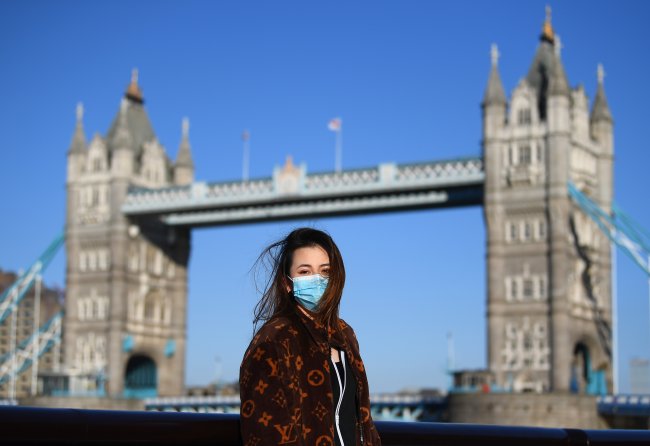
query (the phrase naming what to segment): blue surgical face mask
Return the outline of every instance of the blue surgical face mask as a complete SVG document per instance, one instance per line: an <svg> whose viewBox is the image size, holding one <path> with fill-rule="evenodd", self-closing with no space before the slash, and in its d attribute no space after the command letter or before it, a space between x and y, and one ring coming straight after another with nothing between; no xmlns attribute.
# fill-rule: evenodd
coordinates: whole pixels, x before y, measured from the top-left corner
<svg viewBox="0 0 650 446"><path fill-rule="evenodd" d="M293 283L293 293L298 302L304 307L312 312L316 308L328 284L328 277L325 277L319 274L304 276L299 276L294 278L288 277Z"/></svg>

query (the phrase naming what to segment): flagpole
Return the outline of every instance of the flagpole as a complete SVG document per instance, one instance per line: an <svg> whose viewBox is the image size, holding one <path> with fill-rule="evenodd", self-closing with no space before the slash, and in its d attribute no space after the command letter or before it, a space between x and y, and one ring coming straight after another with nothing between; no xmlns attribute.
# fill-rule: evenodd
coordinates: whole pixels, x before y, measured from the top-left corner
<svg viewBox="0 0 650 446"><path fill-rule="evenodd" d="M448 392L452 390L454 386L454 378L453 374L455 365L454 354L453 338L453 334L451 331L447 333L447 350L448 348L447 357L447 370L449 383Z"/></svg>
<svg viewBox="0 0 650 446"><path fill-rule="evenodd" d="M243 149L243 157L242 174L242 178L244 182L249 181L249 162L250 154L249 141L250 135L247 129L242 133Z"/></svg>
<svg viewBox="0 0 650 446"><path fill-rule="evenodd" d="M336 133L335 157L335 167L336 173L340 173L341 171L341 129L339 129Z"/></svg>
<svg viewBox="0 0 650 446"><path fill-rule="evenodd" d="M342 169L342 120L339 116L330 120L328 124L328 129L336 133L335 146L335 172L340 173Z"/></svg>

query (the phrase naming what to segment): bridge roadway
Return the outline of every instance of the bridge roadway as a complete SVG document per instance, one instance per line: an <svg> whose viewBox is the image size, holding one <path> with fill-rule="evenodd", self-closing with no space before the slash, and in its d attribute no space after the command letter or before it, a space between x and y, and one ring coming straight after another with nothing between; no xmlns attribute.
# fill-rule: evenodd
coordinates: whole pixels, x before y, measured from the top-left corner
<svg viewBox="0 0 650 446"><path fill-rule="evenodd" d="M123 213L134 219L151 217L159 218L167 225L188 227L230 225L255 222L396 211L442 207L481 205L483 198L484 171L482 158L465 158L450 160L398 165L390 163L371 168L307 174L306 165L294 166L289 158L286 165L275 169L272 177L242 181L212 183L196 182L189 185L156 189L130 188L122 208Z"/></svg>

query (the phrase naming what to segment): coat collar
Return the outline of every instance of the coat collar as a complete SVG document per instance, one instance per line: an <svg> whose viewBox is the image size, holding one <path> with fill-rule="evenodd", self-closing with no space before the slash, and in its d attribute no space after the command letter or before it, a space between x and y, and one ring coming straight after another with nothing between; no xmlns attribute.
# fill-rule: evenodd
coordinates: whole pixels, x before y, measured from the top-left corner
<svg viewBox="0 0 650 446"><path fill-rule="evenodd" d="M347 344L342 333L343 323L341 323L342 326L337 330L335 330L331 327L327 327L313 318L307 316L298 306L297 302L293 307L295 314L300 322L307 330L314 341L323 352L328 352L329 347L340 348L345 348L347 351ZM316 314L308 310L305 310L307 314L316 316L314 315Z"/></svg>

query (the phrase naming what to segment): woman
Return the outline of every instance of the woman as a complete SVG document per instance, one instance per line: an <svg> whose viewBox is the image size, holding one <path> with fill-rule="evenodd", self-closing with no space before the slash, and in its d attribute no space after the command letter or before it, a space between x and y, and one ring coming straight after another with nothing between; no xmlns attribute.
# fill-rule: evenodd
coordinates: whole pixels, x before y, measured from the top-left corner
<svg viewBox="0 0 650 446"><path fill-rule="evenodd" d="M345 271L341 254L330 236L321 231L310 228L301 228L293 231L284 239L271 245L262 253L258 262L267 261L271 272L261 299L255 309L255 323L264 322L253 338L245 354L240 368L241 428L243 446L259 446L293 444L316 446L380 446L380 440L370 414L368 384L356 337L351 327L338 317L341 298L345 281Z"/></svg>

